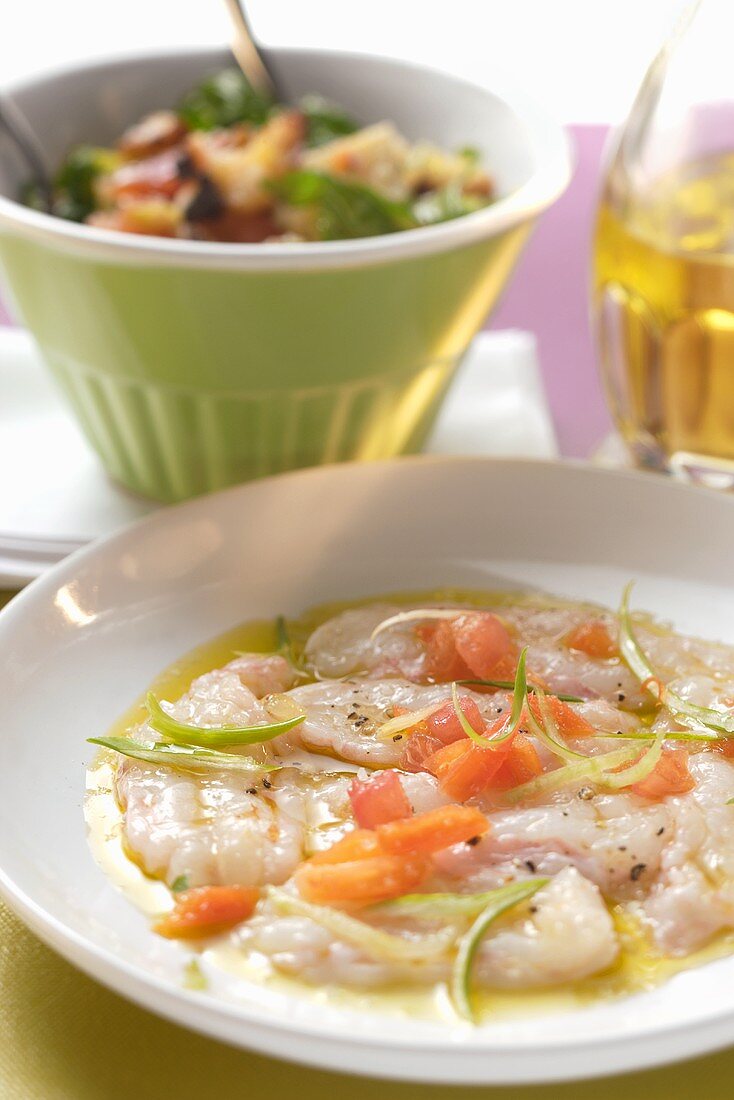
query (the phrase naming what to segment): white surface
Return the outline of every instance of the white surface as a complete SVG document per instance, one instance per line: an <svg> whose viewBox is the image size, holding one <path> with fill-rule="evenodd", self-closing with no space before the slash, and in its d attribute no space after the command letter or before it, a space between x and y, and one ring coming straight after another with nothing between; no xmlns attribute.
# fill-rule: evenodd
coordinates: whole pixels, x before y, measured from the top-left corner
<svg viewBox="0 0 734 1100"><path fill-rule="evenodd" d="M154 1011L229 1042L266 1053L333 1069L437 1082L539 1081L619 1072L685 1057L725 1045L734 1039L734 957L681 974L655 990L570 1011L494 1021L474 1030L464 1024L389 1018L331 1006L210 972L210 991L191 993L180 987L187 949L153 935L145 918L114 889L94 863L86 844L82 812L85 765L93 753L84 738L99 734L142 692L157 672L186 650L243 620L298 613L317 602L400 589L452 585L479 587L535 585L564 596L615 602L626 579L637 577L636 603L674 621L679 628L734 642L734 606L730 554L734 499L642 475L554 463L422 458L400 462L337 466L260 481L158 513L132 528L80 552L28 588L0 613L0 695L3 700L3 735L0 739L0 893L42 938L91 975Z"/></svg>
<svg viewBox="0 0 734 1100"><path fill-rule="evenodd" d="M0 470L5 471L0 492L0 584L22 584L43 572L48 566L90 540L108 534L159 506L129 493L109 480L70 416L52 380L39 361L31 339L23 330L0 328ZM432 453L543 457L555 457L558 452L538 366L534 337L526 332L482 333L465 360L427 446Z"/></svg>
<svg viewBox="0 0 734 1100"><path fill-rule="evenodd" d="M510 78L495 73L484 88L411 63L354 54L287 49L275 51L273 59L288 99L298 98L318 84L320 92L371 122L390 117L409 140L429 139L441 146L475 145L495 177L499 199L463 217L393 234L347 240L247 244L192 241L123 233L79 224L37 212L15 201L28 169L6 146L0 159L0 227L46 247L115 264L171 265L220 270L298 271L393 262L455 249L489 238L531 221L551 205L566 188L572 172L569 142L562 128ZM104 144L116 139L123 128L154 107L177 102L186 90L226 62L225 51L193 50L121 58L100 64L65 70L11 89L15 102L38 139L50 165L58 162L70 144L85 142Z"/></svg>
<svg viewBox="0 0 734 1100"><path fill-rule="evenodd" d="M483 83L497 67L512 71L521 86L544 101L549 111L565 122L605 122L623 117L645 70L680 5L680 0L514 0L372 0L367 8L333 0L247 0L254 27L266 44L343 48L414 59ZM0 80L9 80L66 62L106 55L113 51L183 44L218 45L228 40L229 31L223 1L207 3L199 0L127 0L117 18L99 0L68 0L62 5L45 0L41 11L36 3L16 4L4 17L0 48Z"/></svg>

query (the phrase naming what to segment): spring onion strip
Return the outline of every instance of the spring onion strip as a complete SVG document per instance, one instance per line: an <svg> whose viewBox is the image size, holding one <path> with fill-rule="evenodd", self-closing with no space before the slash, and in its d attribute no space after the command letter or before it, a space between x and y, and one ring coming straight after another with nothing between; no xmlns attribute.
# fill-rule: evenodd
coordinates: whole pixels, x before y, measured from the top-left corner
<svg viewBox="0 0 734 1100"><path fill-rule="evenodd" d="M416 939L409 939L380 930L339 910L310 903L299 897L270 886L265 893L277 911L284 914L306 917L325 928L337 938L356 945L372 958L385 961L402 962L422 962L438 958L449 950L455 936L451 929L435 934L426 935Z"/></svg>
<svg viewBox="0 0 734 1100"><path fill-rule="evenodd" d="M472 965L483 938L493 922L509 909L533 896L549 879L536 879L530 881L512 884L492 892L494 896L459 941L457 954L453 965L450 986L451 995L456 1010L459 1015L471 1022L477 1022L471 1002L471 979Z"/></svg>
<svg viewBox="0 0 734 1100"><path fill-rule="evenodd" d="M380 916L454 920L474 919L491 904L495 902L497 895L509 887L504 887L497 890L468 894L446 893L410 894L372 907L371 912ZM543 879L541 885L549 880Z"/></svg>
<svg viewBox="0 0 734 1100"><path fill-rule="evenodd" d="M210 748L243 744L255 744L268 741L291 729L305 720L305 713L280 722L242 727L221 727L201 728L179 722L166 712L152 693L148 693L146 700L149 716L149 725L157 732L167 737L177 745Z"/></svg>
<svg viewBox="0 0 734 1100"><path fill-rule="evenodd" d="M512 706L509 716L499 731L488 739L475 731L471 724L465 716L461 707L456 682L452 683L452 698L455 711L462 729L467 736L481 747L491 749L505 742L515 734L523 717L523 712L527 698L526 665L527 648L523 648L518 661L514 685Z"/></svg>
<svg viewBox="0 0 734 1100"><path fill-rule="evenodd" d="M607 774L611 769L630 763L639 757L640 748L633 745L570 764L544 774L506 792L504 797L507 802L514 804L524 799L544 795L563 788L575 782L593 782L605 786Z"/></svg>
<svg viewBox="0 0 734 1100"><path fill-rule="evenodd" d="M158 742L151 746L146 746L130 738L105 737L88 739L89 743L107 748L127 757L155 765L169 767L179 770L196 772L209 771L260 772L267 773L280 770L280 767L261 764L251 758L209 749L173 745L167 742Z"/></svg>
<svg viewBox="0 0 734 1100"><path fill-rule="evenodd" d="M399 715L382 724L376 731L375 736L379 741L389 741L397 734L425 720L444 706L446 701L441 701L422 708Z"/></svg>
<svg viewBox="0 0 734 1100"><path fill-rule="evenodd" d="M461 686L467 686L490 687L513 691L514 685L513 681L504 680L477 679L463 679L456 682ZM584 698L573 695L553 692L554 697L562 701L572 703L581 703L586 701ZM527 689L529 693L534 693L540 690L539 687L528 682Z"/></svg>
<svg viewBox="0 0 734 1100"><path fill-rule="evenodd" d="M734 734L734 713L726 713L692 703L671 690L656 677L654 669L641 647L634 633L629 606L632 581L624 589L618 615L620 626L620 651L629 668L640 681L641 685L660 703L666 706L682 723L690 728L698 729L702 726L718 733Z"/></svg>
<svg viewBox="0 0 734 1100"><path fill-rule="evenodd" d="M692 742L708 742L725 741L730 739L729 735L722 735L718 736L712 732L697 731L668 731L665 735L665 740ZM612 733L596 732L593 736L597 738L623 740L654 741L658 735L647 731L632 731L627 733L621 731Z"/></svg>
<svg viewBox="0 0 734 1100"><path fill-rule="evenodd" d="M610 789L619 789L630 786L647 778L658 763L662 755L666 734L665 730L661 729L656 735L652 742L639 759L628 767L613 774L605 776L604 785Z"/></svg>
<svg viewBox="0 0 734 1100"><path fill-rule="evenodd" d="M409 622L425 620L454 620L466 612L462 608L451 609L425 608L423 609L416 609L396 614L380 622L372 632L371 637L372 642L380 634L393 626Z"/></svg>
<svg viewBox="0 0 734 1100"><path fill-rule="evenodd" d="M560 733L547 701L545 693L540 689L536 694L541 715L541 722L537 720L530 706L526 695L526 717L528 729L555 755L568 763L580 760L588 760L588 756L571 749L567 746Z"/></svg>

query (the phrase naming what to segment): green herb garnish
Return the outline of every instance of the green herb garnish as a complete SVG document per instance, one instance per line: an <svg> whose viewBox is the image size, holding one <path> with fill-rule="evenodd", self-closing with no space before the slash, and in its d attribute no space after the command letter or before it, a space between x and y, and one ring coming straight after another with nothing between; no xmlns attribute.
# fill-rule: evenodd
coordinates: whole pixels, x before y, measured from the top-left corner
<svg viewBox="0 0 734 1100"><path fill-rule="evenodd" d="M492 923L501 915L519 903L528 899L550 880L546 878L519 883L514 883L492 892L492 899L476 919L470 928L459 940L457 955L453 966L450 987L453 1003L459 1015L472 1022L476 1022L475 1014L471 1003L471 972L474 959L484 936Z"/></svg>
<svg viewBox="0 0 734 1100"><path fill-rule="evenodd" d="M266 121L274 105L272 100L254 89L239 69L229 68L209 78L185 96L178 109L179 116L191 130L209 130L228 127L236 123L249 123L259 126Z"/></svg>
<svg viewBox="0 0 734 1100"><path fill-rule="evenodd" d="M81 222L99 206L95 192L95 184L99 177L115 170L120 165L120 156L115 150L85 145L79 145L71 150L63 162L54 180L53 212L56 216L79 222ZM23 198L26 203L37 208L37 199L32 186L23 193Z"/></svg>
<svg viewBox="0 0 734 1100"><path fill-rule="evenodd" d="M369 910L376 915L396 917L412 917L428 919L444 919L449 921L472 920L496 900L497 889L473 894L442 893L410 894L374 906Z"/></svg>
<svg viewBox="0 0 734 1100"><path fill-rule="evenodd" d="M452 683L451 690L454 709L463 731L474 742L484 748L492 749L508 740L517 730L523 717L527 696L526 665L527 647L522 650L518 662L513 689L513 699L510 714L499 732L488 738L475 731L464 714L460 704L456 682Z"/></svg>
<svg viewBox="0 0 734 1100"><path fill-rule="evenodd" d="M456 682L461 686L483 686L506 690L514 690L514 682L507 680L477 679L463 679ZM582 703L587 701L581 697L562 693L552 692L553 696L562 701L572 703ZM534 693L541 689L529 682L528 681L527 686L528 693Z"/></svg>
<svg viewBox="0 0 734 1100"><path fill-rule="evenodd" d="M308 95L301 99L299 106L306 119L307 125L307 136L306 140L309 147L316 147L355 132L359 127L355 120L340 108L322 97L317 95Z"/></svg>
<svg viewBox="0 0 734 1100"><path fill-rule="evenodd" d="M159 766L163 766L189 772L222 771L247 772L262 772L267 773L280 770L277 766L261 764L251 758L208 749L158 742L151 746L146 746L130 738L104 737L87 739L88 743L105 747L132 759Z"/></svg>
<svg viewBox="0 0 734 1100"><path fill-rule="evenodd" d="M283 201L296 207L311 207L315 215L316 232L321 240L334 240L370 237L414 228L419 224L406 204L390 200L364 185L335 178L320 172L309 170L295 170L268 184L269 189Z"/></svg>
<svg viewBox="0 0 734 1100"><path fill-rule="evenodd" d="M239 727L220 727L202 728L179 722L166 712L152 693L148 693L146 700L149 716L149 725L159 733L163 734L176 744L186 746L199 746L207 748L247 744L256 744L268 741L291 729L305 720L306 714L300 714L279 722L259 725Z"/></svg>
<svg viewBox="0 0 734 1100"><path fill-rule="evenodd" d="M593 782L604 785L608 775L613 769L630 763L639 757L640 749L636 746L630 746L592 757L587 757L556 769L509 790L504 795L504 801L514 804L525 799L547 794L565 787L576 782Z"/></svg>
<svg viewBox="0 0 734 1100"><path fill-rule="evenodd" d="M174 894L183 892L189 889L189 878L187 874L181 874L172 882L171 889Z"/></svg>
<svg viewBox="0 0 734 1100"><path fill-rule="evenodd" d="M488 205L488 200L479 196L465 193L460 184L455 183L436 191L429 191L414 200L411 209L417 224L422 226L446 222L474 212Z"/></svg>
<svg viewBox="0 0 734 1100"><path fill-rule="evenodd" d="M700 706L681 697L658 679L652 665L635 636L629 605L629 600L633 582L630 582L624 589L618 615L620 627L619 634L619 644L621 654L628 666L644 688L662 705L666 706L682 724L694 729L707 728L719 733L734 734L734 714L721 712L712 708Z"/></svg>

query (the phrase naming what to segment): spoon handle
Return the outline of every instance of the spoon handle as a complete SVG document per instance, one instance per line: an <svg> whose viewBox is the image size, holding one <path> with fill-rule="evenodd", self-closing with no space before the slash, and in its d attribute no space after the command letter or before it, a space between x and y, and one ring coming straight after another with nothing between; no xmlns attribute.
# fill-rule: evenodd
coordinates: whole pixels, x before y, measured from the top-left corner
<svg viewBox="0 0 734 1100"><path fill-rule="evenodd" d="M1 96L0 101L0 130L8 136L28 168L32 180L37 186L39 196L44 204L47 213L52 211L53 187L45 165L40 145L24 116L7 96Z"/></svg>
<svg viewBox="0 0 734 1100"><path fill-rule="evenodd" d="M275 80L260 52L253 35L244 7L243 0L225 0L226 5L234 28L234 39L232 45L232 50L240 67L254 89L261 94L267 95L277 101L279 97Z"/></svg>

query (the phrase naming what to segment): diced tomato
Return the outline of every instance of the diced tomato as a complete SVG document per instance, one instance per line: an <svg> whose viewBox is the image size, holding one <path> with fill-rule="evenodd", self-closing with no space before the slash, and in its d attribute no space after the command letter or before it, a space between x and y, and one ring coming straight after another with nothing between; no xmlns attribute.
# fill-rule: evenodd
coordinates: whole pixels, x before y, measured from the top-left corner
<svg viewBox="0 0 734 1100"><path fill-rule="evenodd" d="M640 796L653 801L658 801L670 795L686 793L695 788L695 782L688 768L688 751L682 748L675 749L666 747L652 772L643 780L633 785L629 789Z"/></svg>
<svg viewBox="0 0 734 1100"><path fill-rule="evenodd" d="M457 653L476 678L503 678L510 668L514 671L515 659L515 649L513 641L504 623L494 614L484 611L465 613L450 623Z"/></svg>
<svg viewBox="0 0 734 1100"><path fill-rule="evenodd" d="M178 166L180 151L174 149L165 151L147 159L127 164L117 170L104 180L103 186L115 199L157 196L172 197L183 183Z"/></svg>
<svg viewBox="0 0 734 1100"><path fill-rule="evenodd" d="M416 632L426 646L426 672L429 679L438 682L446 682L471 678L473 674L457 652L451 621L444 620L420 626Z"/></svg>
<svg viewBox="0 0 734 1100"><path fill-rule="evenodd" d="M355 779L350 785L348 793L356 821L361 828L372 829L378 825L408 817L412 814L412 808L398 775L393 769L374 774L367 780Z"/></svg>
<svg viewBox="0 0 734 1100"><path fill-rule="evenodd" d="M606 625L602 620L595 619L587 621L572 629L564 638L564 644L570 649L582 652L595 659L608 659L620 656L617 646L612 638Z"/></svg>
<svg viewBox="0 0 734 1100"><path fill-rule="evenodd" d="M425 720L426 731L442 743L447 744L468 737L463 729L452 700L450 698L444 706ZM485 724L478 707L474 700L469 696L464 696L459 698L459 704L464 715L476 733L485 734Z"/></svg>
<svg viewBox="0 0 734 1100"><path fill-rule="evenodd" d="M727 738L717 742L712 746L715 750L720 752L727 758L734 758L734 738Z"/></svg>
<svg viewBox="0 0 734 1100"><path fill-rule="evenodd" d="M552 695L546 695L545 701L560 733L565 736L576 737L583 737L592 735L595 731L593 726L573 709L570 705ZM540 704L535 695L529 695L530 709L537 721L542 722L542 714Z"/></svg>
<svg viewBox="0 0 734 1100"><path fill-rule="evenodd" d="M444 792L451 798L462 803L493 784L493 778L502 766L509 750L509 744L506 742L495 750L481 748L466 738L441 749L426 761L426 769L437 777Z"/></svg>
<svg viewBox="0 0 734 1100"><path fill-rule="evenodd" d="M408 737L405 748L399 760L399 766L401 770L415 773L425 770L425 762L437 749L441 748L443 743L437 738L419 730Z"/></svg>
<svg viewBox="0 0 734 1100"><path fill-rule="evenodd" d="M168 938L192 938L216 934L248 919L253 913L260 895L257 889L238 886L206 886L187 890L178 896L174 909L154 925L154 931Z"/></svg>
<svg viewBox="0 0 734 1100"><path fill-rule="evenodd" d="M401 855L378 854L367 858L344 862L332 863L312 859L302 864L297 870L294 877L300 893L306 899L317 904L369 904L398 897L418 887L428 872L428 862L421 856L406 858Z"/></svg>
<svg viewBox="0 0 734 1100"><path fill-rule="evenodd" d="M455 805L449 805L406 819L379 826L376 831L380 846L386 851L399 856L429 855L487 832L489 824L486 818L480 811L470 807Z"/></svg>
<svg viewBox="0 0 734 1100"><path fill-rule="evenodd" d="M491 780L490 787L494 790L507 790L533 779L543 772L542 763L535 747L532 742L522 734L517 733L512 742L510 750L504 758L499 768Z"/></svg>
<svg viewBox="0 0 734 1100"><path fill-rule="evenodd" d="M282 234L282 228L276 220L272 210L256 211L252 212L233 209L226 209L217 216L199 220L195 217L190 218L196 239L218 242L239 243L261 243L270 237Z"/></svg>

